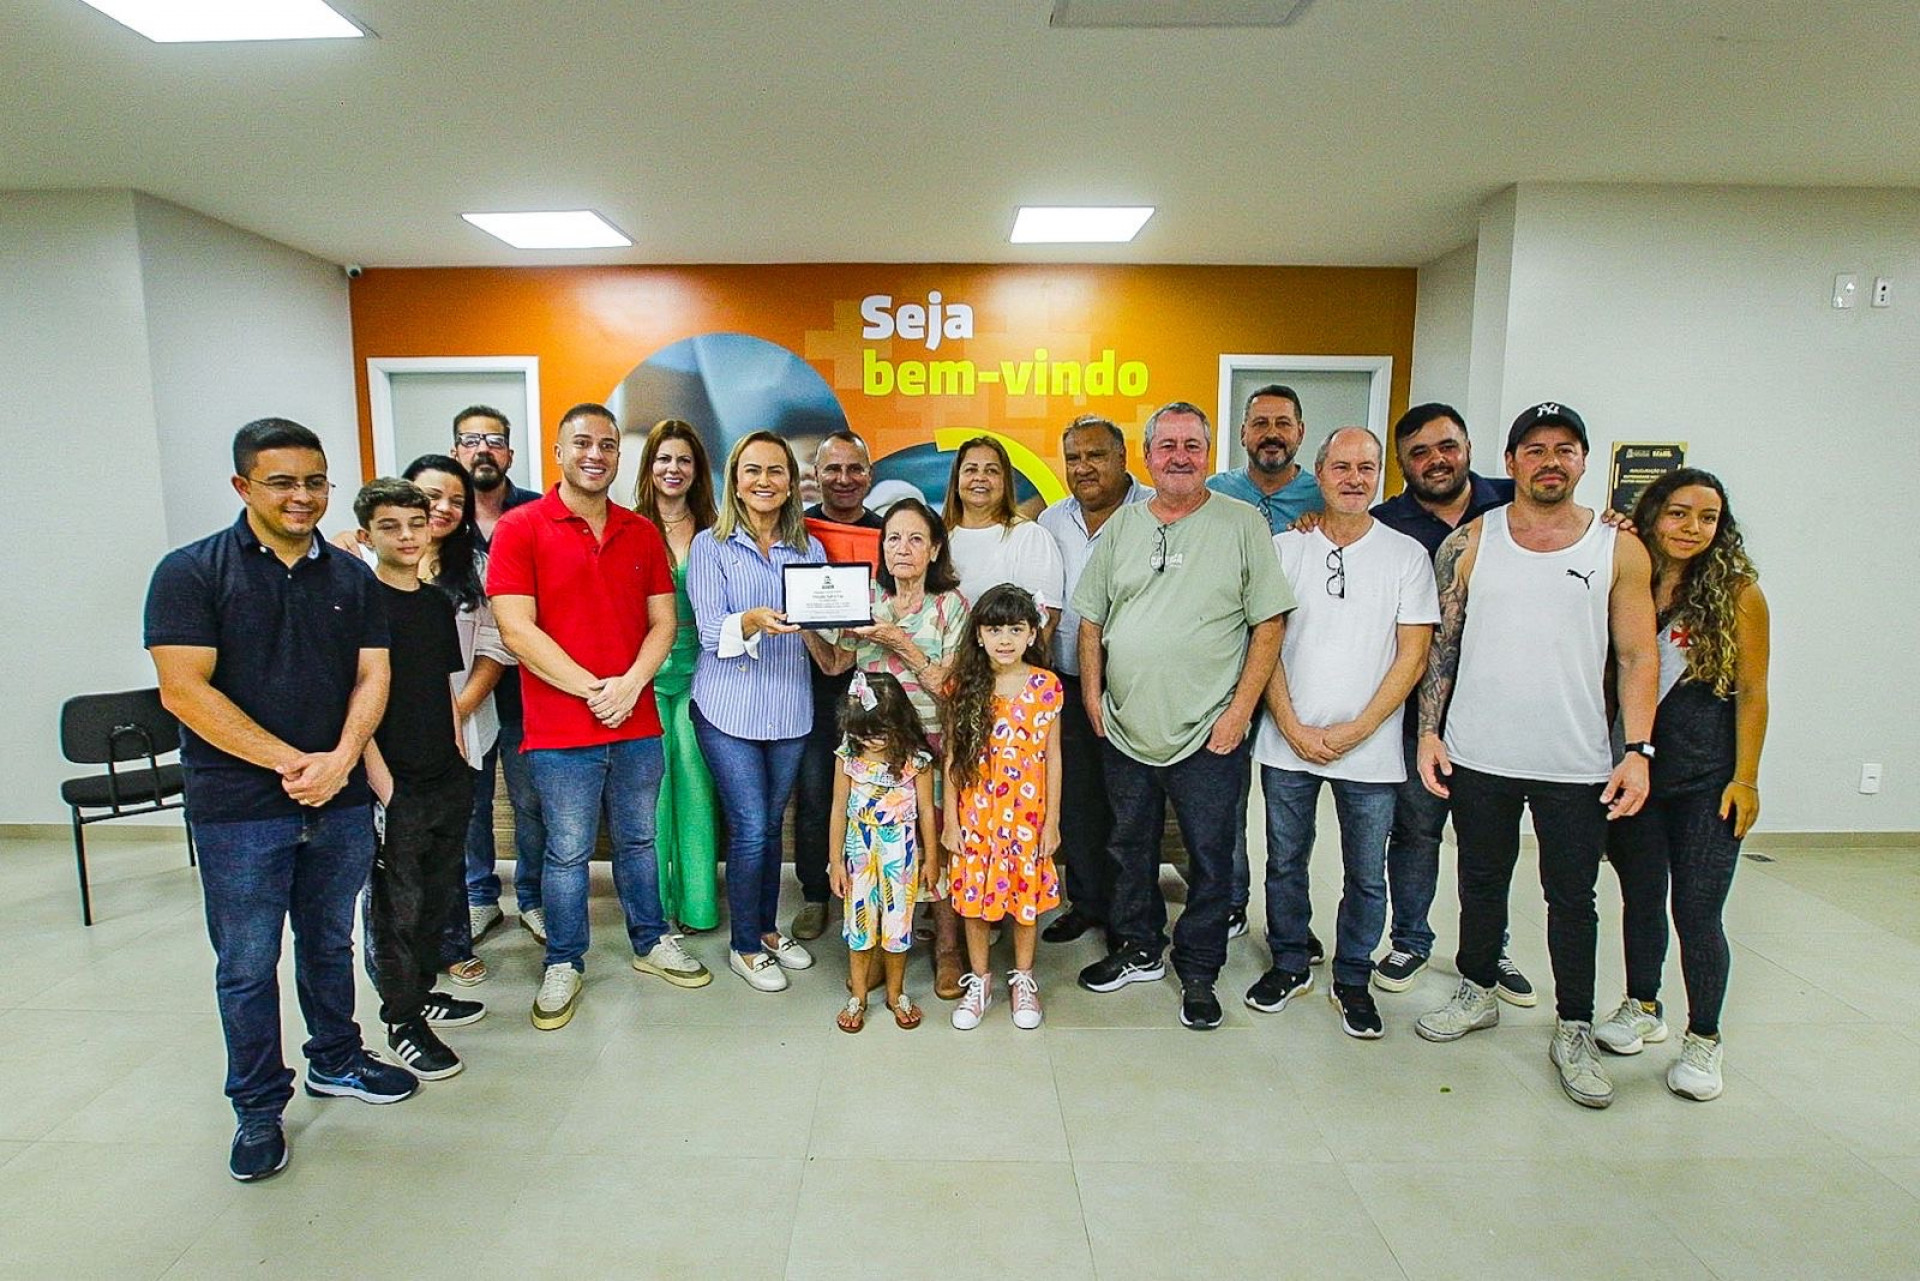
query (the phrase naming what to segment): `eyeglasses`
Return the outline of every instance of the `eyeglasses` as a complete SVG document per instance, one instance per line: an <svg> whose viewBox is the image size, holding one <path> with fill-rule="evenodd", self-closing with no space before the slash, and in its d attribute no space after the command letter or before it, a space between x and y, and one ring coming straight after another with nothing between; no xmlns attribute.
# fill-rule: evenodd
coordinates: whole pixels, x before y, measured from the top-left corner
<svg viewBox="0 0 1920 1281"><path fill-rule="evenodd" d="M1343 548L1335 547L1327 556L1325 564L1331 572L1324 587L1330 596L1341 599L1345 598L1346 574L1344 567Z"/></svg>
<svg viewBox="0 0 1920 1281"><path fill-rule="evenodd" d="M482 446L495 449L506 449L509 445L509 436L504 433L464 433L455 436L455 446L466 448L478 448Z"/></svg>
<svg viewBox="0 0 1920 1281"><path fill-rule="evenodd" d="M1150 557L1150 569L1156 574L1163 573L1167 563L1167 537L1169 526L1161 523L1157 528L1157 545Z"/></svg>
<svg viewBox="0 0 1920 1281"><path fill-rule="evenodd" d="M279 497L289 497L297 490L304 490L309 496L320 496L328 493L336 487L323 475L315 475L302 478L277 476L262 480L249 477L242 477L248 484L262 487Z"/></svg>

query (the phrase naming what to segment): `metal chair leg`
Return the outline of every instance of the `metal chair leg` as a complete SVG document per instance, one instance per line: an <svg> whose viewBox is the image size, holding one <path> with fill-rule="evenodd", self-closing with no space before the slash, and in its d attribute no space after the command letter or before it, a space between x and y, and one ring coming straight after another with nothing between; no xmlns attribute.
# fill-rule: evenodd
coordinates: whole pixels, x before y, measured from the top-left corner
<svg viewBox="0 0 1920 1281"><path fill-rule="evenodd" d="M71 814L83 919L83 925L90 927L92 925L90 893L82 823L78 810L74 809Z"/></svg>

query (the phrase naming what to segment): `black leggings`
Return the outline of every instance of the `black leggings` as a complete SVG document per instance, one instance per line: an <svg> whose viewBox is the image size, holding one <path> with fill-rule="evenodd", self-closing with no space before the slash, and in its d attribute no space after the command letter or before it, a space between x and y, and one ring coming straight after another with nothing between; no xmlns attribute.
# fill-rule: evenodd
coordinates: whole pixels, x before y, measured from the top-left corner
<svg viewBox="0 0 1920 1281"><path fill-rule="evenodd" d="M1671 879L1672 924L1678 935L1689 1008L1689 1031L1702 1036L1716 1036L1730 970L1730 952L1721 918L1737 866L1741 842L1733 834L1732 821L1718 817L1721 789L1711 788L1649 800L1639 814L1610 825L1608 855L1620 879L1624 910L1624 944L1628 996L1649 1003L1658 997L1668 938L1668 892Z"/></svg>

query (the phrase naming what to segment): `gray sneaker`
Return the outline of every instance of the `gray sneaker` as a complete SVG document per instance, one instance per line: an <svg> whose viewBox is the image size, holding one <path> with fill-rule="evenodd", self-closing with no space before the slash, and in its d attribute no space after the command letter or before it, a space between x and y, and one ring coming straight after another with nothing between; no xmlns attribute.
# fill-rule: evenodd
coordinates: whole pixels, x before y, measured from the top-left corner
<svg viewBox="0 0 1920 1281"><path fill-rule="evenodd" d="M1720 1096L1723 1088L1724 1045L1720 1039L1711 1039L1688 1032L1685 1036L1680 1055L1668 1069L1667 1082L1669 1090L1679 1096L1696 1101L1709 1101Z"/></svg>
<svg viewBox="0 0 1920 1281"><path fill-rule="evenodd" d="M1469 979L1463 977L1454 995L1446 1005L1419 1018L1416 1022L1416 1034L1429 1041L1446 1042L1457 1040L1473 1031L1496 1026L1499 1021L1499 1008L1493 989L1479 986Z"/></svg>
<svg viewBox="0 0 1920 1281"><path fill-rule="evenodd" d="M686 952L675 935L664 935L647 954L633 956L632 967L637 971L657 976L672 984L685 988L696 988L705 986L713 980L711 972Z"/></svg>
<svg viewBox="0 0 1920 1281"><path fill-rule="evenodd" d="M1550 1059L1558 1069L1562 1088L1569 1098L1584 1107L1599 1109L1609 1107L1613 1099L1613 1087L1602 1066L1595 1046L1592 1023L1584 1021L1557 1020L1555 1033L1549 1048Z"/></svg>
<svg viewBox="0 0 1920 1281"><path fill-rule="evenodd" d="M1608 1018L1594 1027L1594 1040L1600 1048L1618 1055L1640 1054L1646 1044L1663 1042L1669 1037L1669 1030L1663 1019L1663 1007L1656 1001L1654 1010L1649 1012L1635 999L1628 996Z"/></svg>
<svg viewBox="0 0 1920 1281"><path fill-rule="evenodd" d="M548 940L543 908L536 907L522 910L518 918L522 926L540 943L544 945Z"/></svg>

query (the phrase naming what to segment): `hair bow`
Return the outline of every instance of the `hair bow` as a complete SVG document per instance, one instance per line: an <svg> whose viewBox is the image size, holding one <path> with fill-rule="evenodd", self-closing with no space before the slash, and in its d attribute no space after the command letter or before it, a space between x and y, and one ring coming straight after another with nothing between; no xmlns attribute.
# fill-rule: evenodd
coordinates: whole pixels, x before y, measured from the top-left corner
<svg viewBox="0 0 1920 1281"><path fill-rule="evenodd" d="M878 702L877 696L872 689L863 671L856 671L849 685L849 696L858 701L863 709L870 712L876 709Z"/></svg>

